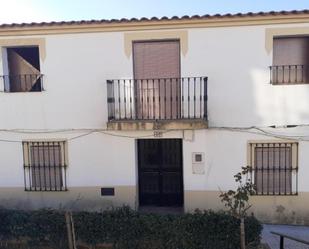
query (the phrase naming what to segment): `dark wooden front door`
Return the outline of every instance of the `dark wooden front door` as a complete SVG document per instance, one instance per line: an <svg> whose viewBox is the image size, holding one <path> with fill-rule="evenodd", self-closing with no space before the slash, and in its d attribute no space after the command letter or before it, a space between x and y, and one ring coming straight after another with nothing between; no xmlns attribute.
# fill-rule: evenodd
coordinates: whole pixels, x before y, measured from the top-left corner
<svg viewBox="0 0 309 249"><path fill-rule="evenodd" d="M139 193L139 202L141 206L145 205L162 206L183 206L183 184L182 161L182 139L140 139L138 143Z"/></svg>

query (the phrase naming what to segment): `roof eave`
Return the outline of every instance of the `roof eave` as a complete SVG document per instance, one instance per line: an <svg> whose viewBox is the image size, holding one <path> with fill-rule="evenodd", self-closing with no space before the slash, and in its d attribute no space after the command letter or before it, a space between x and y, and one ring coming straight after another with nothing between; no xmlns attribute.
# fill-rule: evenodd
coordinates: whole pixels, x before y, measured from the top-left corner
<svg viewBox="0 0 309 249"><path fill-rule="evenodd" d="M77 23L71 22L51 23L10 25L6 26L4 25L0 27L0 36L31 35L54 34L77 33L105 32L118 31L129 31L161 29L177 29L192 28L223 27L240 26L263 25L283 24L304 23L309 23L309 14L305 13L306 14L292 14L270 15L237 16L233 15L224 17L218 16L192 18L155 20L149 19L143 20L143 19L134 21L130 20L126 21L114 21L80 22Z"/></svg>

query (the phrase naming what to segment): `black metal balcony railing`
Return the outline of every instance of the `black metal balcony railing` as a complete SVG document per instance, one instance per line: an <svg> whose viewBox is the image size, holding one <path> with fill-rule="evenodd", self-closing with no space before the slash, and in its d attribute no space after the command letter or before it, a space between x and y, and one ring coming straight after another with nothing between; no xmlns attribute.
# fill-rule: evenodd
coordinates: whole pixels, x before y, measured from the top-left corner
<svg viewBox="0 0 309 249"><path fill-rule="evenodd" d="M270 66L270 83L273 84L293 84L308 83L308 67L305 65L273 65L275 66Z"/></svg>
<svg viewBox="0 0 309 249"><path fill-rule="evenodd" d="M166 120L189 119L202 119L207 120L207 77L183 77L181 78L169 78L147 79L125 79L107 80L108 120Z"/></svg>
<svg viewBox="0 0 309 249"><path fill-rule="evenodd" d="M21 74L19 75L6 75L0 76L2 79L4 92L38 92L43 90L43 75L41 74Z"/></svg>

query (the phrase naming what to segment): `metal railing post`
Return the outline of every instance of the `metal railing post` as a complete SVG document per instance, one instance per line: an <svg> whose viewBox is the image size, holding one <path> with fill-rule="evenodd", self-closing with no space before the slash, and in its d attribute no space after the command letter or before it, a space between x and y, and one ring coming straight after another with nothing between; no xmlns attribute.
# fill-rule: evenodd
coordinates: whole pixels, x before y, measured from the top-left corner
<svg viewBox="0 0 309 249"><path fill-rule="evenodd" d="M284 249L284 237L282 236L280 236L280 249Z"/></svg>
<svg viewBox="0 0 309 249"><path fill-rule="evenodd" d="M208 94L207 90L208 91L207 87L208 77L205 77L204 80L204 119L207 120L208 118L208 114L207 110L208 106L207 105L208 98Z"/></svg>
<svg viewBox="0 0 309 249"><path fill-rule="evenodd" d="M113 85L113 81L111 80L107 80L107 98L108 114L108 119L109 121L114 119L115 118L115 114L114 111L113 106L115 102L115 101L114 97L112 93L113 93L113 89L111 88L115 87Z"/></svg>

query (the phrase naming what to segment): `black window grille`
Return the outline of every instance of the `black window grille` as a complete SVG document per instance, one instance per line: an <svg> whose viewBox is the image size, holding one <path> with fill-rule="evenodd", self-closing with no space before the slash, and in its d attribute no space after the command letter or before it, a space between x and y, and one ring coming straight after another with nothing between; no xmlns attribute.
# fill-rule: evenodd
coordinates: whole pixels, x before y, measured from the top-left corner
<svg viewBox="0 0 309 249"><path fill-rule="evenodd" d="M67 191L66 176L66 171L67 167L66 160L66 141L40 142L23 142L24 170L24 175L25 191Z"/></svg>
<svg viewBox="0 0 309 249"><path fill-rule="evenodd" d="M294 142L289 142L287 143L250 143L250 166L252 167L251 176L251 180L254 181L256 191L256 195L297 195L298 191L297 187L298 183L298 143Z"/></svg>

